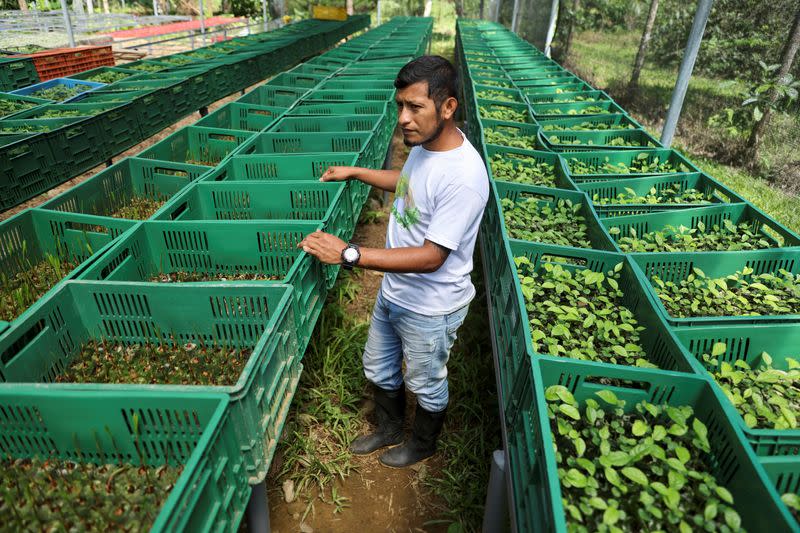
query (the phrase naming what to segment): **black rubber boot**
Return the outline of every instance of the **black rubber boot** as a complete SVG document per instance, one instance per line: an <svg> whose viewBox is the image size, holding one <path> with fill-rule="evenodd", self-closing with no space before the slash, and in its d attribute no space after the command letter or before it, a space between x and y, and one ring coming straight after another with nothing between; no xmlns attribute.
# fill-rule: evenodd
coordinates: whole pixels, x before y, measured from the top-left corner
<svg viewBox="0 0 800 533"><path fill-rule="evenodd" d="M352 453L358 455L366 455L386 446L396 445L402 442L405 411L405 391L404 387L394 391L389 391L373 385L375 407L374 412L377 422L377 428L375 432L355 438L349 449Z"/></svg>
<svg viewBox="0 0 800 533"><path fill-rule="evenodd" d="M433 455L436 451L436 443L445 419L446 409L440 412L428 412L417 403L412 435L401 445L388 450L381 455L379 459L383 465L395 468L403 468L414 464Z"/></svg>

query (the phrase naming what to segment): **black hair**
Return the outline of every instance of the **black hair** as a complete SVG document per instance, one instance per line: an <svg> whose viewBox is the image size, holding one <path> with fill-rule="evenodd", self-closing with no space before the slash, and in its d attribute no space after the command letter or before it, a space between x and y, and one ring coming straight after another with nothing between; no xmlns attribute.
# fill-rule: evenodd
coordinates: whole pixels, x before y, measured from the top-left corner
<svg viewBox="0 0 800 533"><path fill-rule="evenodd" d="M428 85L428 97L433 100L438 109L448 97L458 98L459 81L457 72L452 63L445 58L440 56L426 55L413 60L401 68L394 83L395 89L403 89L415 83L426 81Z"/></svg>

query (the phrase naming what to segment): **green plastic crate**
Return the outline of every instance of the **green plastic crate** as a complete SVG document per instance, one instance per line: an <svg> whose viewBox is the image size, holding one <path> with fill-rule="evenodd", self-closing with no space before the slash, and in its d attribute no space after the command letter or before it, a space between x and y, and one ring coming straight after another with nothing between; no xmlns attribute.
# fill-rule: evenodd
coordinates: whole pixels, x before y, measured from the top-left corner
<svg viewBox="0 0 800 533"><path fill-rule="evenodd" d="M577 153L571 153L564 156L570 176L576 183L588 181L607 181L613 179L629 177L639 177L674 173L653 168L645 172L625 173L620 167L602 171L601 167L606 163L613 165L623 164L629 167L634 162L643 162L648 165L669 163L677 173L701 172L687 158L677 151L668 149L647 149L637 151L633 150L617 151L597 151ZM582 164L588 166L590 173L577 173L575 166Z"/></svg>
<svg viewBox="0 0 800 533"><path fill-rule="evenodd" d="M800 249L770 249L766 250L727 252L659 253L635 253L629 254L637 269L649 296L669 324L673 326L701 326L747 324L754 326L780 322L800 323L800 315L737 316L733 317L697 317L681 318L670 315L653 289L651 278L657 276L664 281L679 283L691 275L694 268L700 269L710 278L726 277L746 268L753 269L755 275L766 274L778 274L781 269L793 274L800 274Z"/></svg>
<svg viewBox="0 0 800 533"><path fill-rule="evenodd" d="M586 90L582 91L556 92L526 94L526 99L530 105L539 104L568 103L575 103L605 101L611 100L605 92L598 90Z"/></svg>
<svg viewBox="0 0 800 533"><path fill-rule="evenodd" d="M6 210L47 189L60 179L60 173L55 165L55 159L46 137L39 134L19 134L17 135L0 135L0 210Z"/></svg>
<svg viewBox="0 0 800 533"><path fill-rule="evenodd" d="M638 237L653 231L663 230L667 224L676 227L696 228L701 223L710 228L714 225L721 225L724 220L729 220L735 224L747 223L753 231L759 233L774 247L783 247L800 246L800 237L756 208L749 204L725 204L705 207L693 208L636 215L620 216L600 219L607 229L618 228L619 232L610 234L616 243L621 237L630 235L630 230L635 230Z"/></svg>
<svg viewBox="0 0 800 533"><path fill-rule="evenodd" d="M358 102L363 101L386 102L393 100L395 92L395 89L367 89L361 90L331 89L327 90L315 89L308 94L305 100L309 101L324 102Z"/></svg>
<svg viewBox="0 0 800 533"><path fill-rule="evenodd" d="M509 427L508 447L515 518L518 530L568 531L544 392L551 385L565 385L580 404L600 390L611 389L619 399L626 401L625 410L630 412L639 401L676 406L689 405L707 428L711 451L704 459L709 470L733 495L736 509L742 518L742 527L750 531L793 531L796 527L786 509L780 504L778 495L740 431L731 424L726 406L707 380L675 373L611 367L589 363L565 362L542 358L535 362L521 401L522 407ZM601 383L605 379L625 380L625 384L612 387Z"/></svg>
<svg viewBox="0 0 800 533"><path fill-rule="evenodd" d="M481 85L491 87L498 87L498 85L493 84L500 84L500 87L505 88L514 89L514 85L510 78L506 77L496 77L476 75L472 77L472 82L473 86Z"/></svg>
<svg viewBox="0 0 800 533"><path fill-rule="evenodd" d="M760 462L770 480L774 485L779 495L786 493L800 493L800 460L795 456L780 456L760 458Z"/></svg>
<svg viewBox="0 0 800 533"><path fill-rule="evenodd" d="M221 107L195 123L195 125L200 127L254 132L264 130L276 122L288 109L280 107L243 104L236 102L231 102Z"/></svg>
<svg viewBox="0 0 800 533"><path fill-rule="evenodd" d="M600 150L640 150L650 148L662 148L662 144L643 129L629 129L625 130L597 131L580 131L560 130L541 132L540 137L542 144L554 151L561 152L591 151Z"/></svg>
<svg viewBox="0 0 800 533"><path fill-rule="evenodd" d="M371 132L302 133L284 132L269 132L256 134L243 144L237 152L237 155L275 154L335 152L348 152L359 153L367 149L373 136Z"/></svg>
<svg viewBox="0 0 800 533"><path fill-rule="evenodd" d="M583 82L575 82L573 83L568 83L555 86L538 86L527 87L523 92L527 97L545 95L551 95L560 94L564 95L575 92L586 91L590 91L594 89L591 86Z"/></svg>
<svg viewBox="0 0 800 533"><path fill-rule="evenodd" d="M696 371L690 361L690 356L678 341L646 295L631 264L624 255L605 251L574 248L513 240L508 241L506 260L511 267L504 276L494 279L492 287L487 288L498 300L496 304L503 312L495 329L499 347L504 349L499 355L499 364L501 371L501 382L506 390L516 390L519 377L525 373L524 368L532 357L535 361L545 355L534 351L526 308L513 257L526 256L537 271L545 261L556 263L569 270L588 269L605 272L612 269L619 263L623 263L619 284L623 291L623 305L631 310L639 325L645 328L641 335L641 344L650 361L664 370L692 373ZM511 395L506 410L512 408L515 396ZM629 366L606 364L611 368L623 369ZM565 361L573 359L562 357ZM564 259L572 263L563 263Z"/></svg>
<svg viewBox="0 0 800 533"><path fill-rule="evenodd" d="M191 126L186 126L154 145L139 154L140 158L213 167L217 165L239 146L255 133L248 132Z"/></svg>
<svg viewBox="0 0 800 533"><path fill-rule="evenodd" d="M174 198L153 216L153 220L291 220L314 221L322 222L326 231L346 240L351 236L358 214L353 208L346 183L329 182L323 183L312 181L224 181L210 183L198 182Z"/></svg>
<svg viewBox="0 0 800 533"><path fill-rule="evenodd" d="M207 182L235 181L248 180L318 181L322 174L331 166L354 166L359 158L359 154L353 153L320 153L318 154L297 154L242 156L234 156L202 179ZM347 185L348 191L354 211L358 212L363 202L363 190L356 181L349 181Z"/></svg>
<svg viewBox="0 0 800 533"><path fill-rule="evenodd" d="M490 100L484 100L475 97L475 107L478 117L481 122L487 119L492 120L505 120L494 118L485 114L484 109L490 112L494 111L511 110L525 117L524 123L534 124L535 122L530 113L529 107L525 104L517 103L502 102Z"/></svg>
<svg viewBox="0 0 800 533"><path fill-rule="evenodd" d="M301 133L356 132L373 132L382 127L385 120L385 115L338 115L334 116L313 116L305 117L285 116L270 129L270 133Z"/></svg>
<svg viewBox="0 0 800 533"><path fill-rule="evenodd" d="M498 181L508 181L501 178L497 178L492 174L491 161L494 155L498 155L509 161L513 160L516 163L520 163L527 166L526 162L533 164L538 164L545 163L553 166L553 171L556 188L571 190L576 190L576 187L567 175L560 157L556 154L550 152L527 150L488 144L485 147L487 165L490 177Z"/></svg>
<svg viewBox="0 0 800 533"><path fill-rule="evenodd" d="M539 130L539 126L535 124L480 118L480 138L479 142L484 146L490 144L487 138L487 130L490 129L499 133L502 133L515 140L519 140L524 137L537 148L541 147L540 140L538 134Z"/></svg>
<svg viewBox="0 0 800 533"><path fill-rule="evenodd" d="M234 275L245 273L256 273L268 276L280 276L276 281L246 282L268 285L285 284L293 286L298 341L303 352L324 303L326 291L325 272L321 263L297 247L300 241L309 234L324 227L319 222L303 221L265 221L229 220L223 221L185 220L181 221L146 221L118 240L112 248L75 278L83 280L148 282L153 276L177 271Z"/></svg>
<svg viewBox="0 0 800 533"><path fill-rule="evenodd" d="M557 116L592 115L618 113L624 113L623 109L610 99L600 101L569 103L535 104L530 104L531 111L535 117L548 116Z"/></svg>
<svg viewBox="0 0 800 533"><path fill-rule="evenodd" d="M682 192L688 189L695 189L710 197L710 203L744 203L745 200L727 187L704 173L688 173L595 182L587 182L577 185L578 190L585 192L593 199L596 195L600 200L617 198L619 194L625 193L629 190L641 196L647 195L653 188L658 192L670 190L677 184ZM595 209L601 217L608 217L648 213L678 209L695 208L700 204L676 203L644 204L603 204L593 201Z"/></svg>
<svg viewBox="0 0 800 533"><path fill-rule="evenodd" d="M19 108L4 115L0 111L0 119L5 119L12 118L26 111L32 110L39 106L50 104L52 101L44 99L5 93L0 93L0 103L5 102L18 106Z"/></svg>
<svg viewBox="0 0 800 533"><path fill-rule="evenodd" d="M173 195L203 175L209 169L206 167L136 158L126 158L41 205L42 208L57 211L109 216L130 202L131 198L145 198L158 201L166 201Z"/></svg>
<svg viewBox="0 0 800 533"><path fill-rule="evenodd" d="M571 201L573 205L581 205L579 214L585 218L588 229L588 238L593 248L599 250L616 251L610 236L602 225L588 197L581 192L561 189L533 186L500 181L496 181L493 185L496 188L499 200L508 199L517 202L533 199L541 206L549 205L554 207L559 200ZM508 233L504 226L502 238L510 241ZM503 209L501 204L501 214Z"/></svg>
<svg viewBox="0 0 800 533"><path fill-rule="evenodd" d="M101 255L116 238L135 224L130 221L79 214L56 212L33 208L24 211L0 223L0 268L5 276L10 277L27 270L32 266L44 261L50 256L67 260L77 265L72 271L64 273L63 281L73 277L87 266L89 259ZM53 291L52 287L42 298Z"/></svg>
<svg viewBox="0 0 800 533"><path fill-rule="evenodd" d="M516 78L511 77L515 84L523 93L527 93L531 89L550 87L556 87L579 83L585 83L582 79L574 75L565 73L556 76L546 77L534 79Z"/></svg>
<svg viewBox="0 0 800 533"><path fill-rule="evenodd" d="M555 130L573 130L576 128L582 128L574 131L581 131L585 128L591 128L586 131L593 131L628 130L642 127L639 123L634 120L628 115L620 113L613 113L609 115L597 115L567 118L552 118L542 117L536 119L545 134L550 131Z"/></svg>
<svg viewBox="0 0 800 533"><path fill-rule="evenodd" d="M223 394L167 393L152 391L96 390L53 390L34 385L4 385L0 392L0 412L16 414L0 418L0 431L4 436L4 453L14 458L51 457L78 462L118 465L121 456L136 465L143 452L149 465L183 465L183 471L157 515L150 532L183 531L236 531L247 507L251 489L242 473L244 460L239 448L236 425L226 413L229 406L228 400ZM130 430L135 416L137 420L138 435Z"/></svg>
<svg viewBox="0 0 800 533"><path fill-rule="evenodd" d="M307 93L308 89L304 88L284 87L268 85L262 85L249 92L237 100L238 103L278 107L291 107Z"/></svg>
<svg viewBox="0 0 800 533"><path fill-rule="evenodd" d="M320 116L361 115L381 115L385 116L388 112L387 107L388 103L376 102L359 102L325 103L319 104L317 103L301 102L287 112L287 117L296 116Z"/></svg>
<svg viewBox="0 0 800 533"><path fill-rule="evenodd" d="M71 79L93 81L97 81L91 79L92 77L108 73L114 74L119 77L119 81L139 74L138 72L132 69L128 69L123 67L112 67L104 66L82 72L68 75ZM107 82L99 82L103 84Z"/></svg>
<svg viewBox="0 0 800 533"><path fill-rule="evenodd" d="M245 476L252 485L264 480L267 464L264 442L266 432L284 399L271 395L299 353L291 287L284 285L266 285L262 283L160 284L113 282L69 281L47 298L33 313L29 313L0 336L0 351L3 355L0 373L4 382L49 382L48 389L63 391L87 390L98 386L53 383L86 341L104 339L126 343L213 342L219 345L252 349L252 354L237 382L228 386L142 385L104 385L99 389L112 393L129 392L173 392L224 393L231 399L228 413L236 427L239 453L244 456Z"/></svg>
<svg viewBox="0 0 800 533"><path fill-rule="evenodd" d="M487 91L502 92L505 98L510 98L513 102L520 103L525 103L524 98L518 89L497 87L490 85L484 85L475 83L472 87L476 98L483 100L505 101L507 100L499 100L496 98L486 98L485 96L481 96L481 93Z"/></svg>
<svg viewBox="0 0 800 533"><path fill-rule="evenodd" d="M361 91L382 90L386 90L395 91L394 79L369 79L369 75L358 79L344 78L331 78L323 82L318 86L319 90L357 90Z"/></svg>
<svg viewBox="0 0 800 533"><path fill-rule="evenodd" d="M762 322L757 325L729 324L712 324L673 328L674 333L694 357L693 361L699 374L703 375L708 371L717 370L702 360L703 354L710 354L715 343L725 343L727 350L717 359L733 364L737 361L745 361L753 368L761 363L762 352L771 355L773 367L784 370L788 369L787 357L797 359L800 354L797 342L800 338L800 323L786 324L770 324ZM741 428L757 455L761 456L778 455L797 455L800 450L800 430L749 429L732 404L728 403L735 423ZM724 398L724 392L720 389L720 396Z"/></svg>
<svg viewBox="0 0 800 533"><path fill-rule="evenodd" d="M315 87L327 78L325 75L320 75L289 72L283 72L272 78L264 85L268 86L275 85L283 87L292 87L310 89Z"/></svg>
<svg viewBox="0 0 800 533"><path fill-rule="evenodd" d="M40 82L39 75L31 58L0 58L0 91L11 91L30 86Z"/></svg>

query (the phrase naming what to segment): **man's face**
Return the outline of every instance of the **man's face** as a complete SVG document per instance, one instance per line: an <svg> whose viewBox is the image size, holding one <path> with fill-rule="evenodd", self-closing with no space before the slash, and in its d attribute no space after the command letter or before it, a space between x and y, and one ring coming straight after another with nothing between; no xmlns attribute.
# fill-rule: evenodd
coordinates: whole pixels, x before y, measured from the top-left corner
<svg viewBox="0 0 800 533"><path fill-rule="evenodd" d="M428 96L428 84L426 80L412 84L405 88L397 90L395 98L398 108L398 122L401 128L406 146L417 146L436 139L443 129L445 121L437 110L434 100Z"/></svg>

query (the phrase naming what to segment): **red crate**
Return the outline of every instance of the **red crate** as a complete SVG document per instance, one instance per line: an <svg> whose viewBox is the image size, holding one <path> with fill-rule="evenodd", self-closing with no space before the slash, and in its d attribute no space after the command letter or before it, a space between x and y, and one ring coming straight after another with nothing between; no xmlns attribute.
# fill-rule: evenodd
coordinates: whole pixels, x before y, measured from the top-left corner
<svg viewBox="0 0 800 533"><path fill-rule="evenodd" d="M25 56L32 59L41 81L62 77L67 77L72 74L103 66L114 66L115 63L111 46L84 46L73 48L59 48L31 54Z"/></svg>

